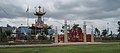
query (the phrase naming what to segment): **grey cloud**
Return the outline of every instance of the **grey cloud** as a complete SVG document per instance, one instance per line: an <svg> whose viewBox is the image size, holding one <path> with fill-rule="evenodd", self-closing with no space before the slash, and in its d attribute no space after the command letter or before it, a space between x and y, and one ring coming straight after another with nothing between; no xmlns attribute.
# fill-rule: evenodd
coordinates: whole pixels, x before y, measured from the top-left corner
<svg viewBox="0 0 120 53"><path fill-rule="evenodd" d="M119 2L120 4L120 0L114 0L116 1L110 0L101 0L93 1L89 0L85 1L87 0L82 1L74 0L77 2L73 2L65 5L61 3L63 2L57 2L53 5L55 5L55 8L60 12L55 13L57 12L53 13L53 17L55 14L57 16L66 17L66 15L71 14L75 15L80 18L83 17L85 18L83 19L99 19L114 18L118 18L120 15L119 14L120 12L116 11L120 8ZM86 11L73 10L73 8L78 7L79 9L81 5L88 8L89 9L90 8L94 8L94 9ZM105 12L107 13L102 13ZM76 19L78 19L77 17ZM112 11L114 12L111 12Z"/></svg>
<svg viewBox="0 0 120 53"><path fill-rule="evenodd" d="M66 1L59 1L53 2L54 4L54 6L57 11L57 12L52 11L54 12L52 12L46 9L47 13L46 13L45 17L53 17L57 19L66 19L64 18L69 19L69 18L72 19L103 19L110 18L114 18L118 19L120 16L120 11L117 10L120 8L119 2L120 4L120 0L75 0L70 2L64 3L62 3ZM12 1L13 0L8 0L10 1L6 3L5 1L0 2L1 3L0 8L5 8L4 9L6 12L7 10L7 12L9 15L10 16L6 15L6 13L1 9L0 10L0 18L7 18L12 17L10 18L22 17L26 17L27 15L25 11L27 10L21 8L23 7L19 6L18 6L14 4L10 4L9 2ZM90 10L82 11L81 10L81 6L86 7L88 9ZM33 14L33 12L30 12L30 17L35 17ZM79 10L75 10L74 8L79 8ZM73 17L73 18L70 17L74 16ZM21 5L23 5L22 3ZM94 9L91 9L92 8Z"/></svg>
<svg viewBox="0 0 120 53"><path fill-rule="evenodd" d="M91 8L98 8L102 10L109 11L115 10L119 8L120 8L120 4L119 6L120 0L100 0L98 1L92 1L86 2L86 1L82 3L84 6Z"/></svg>
<svg viewBox="0 0 120 53"><path fill-rule="evenodd" d="M16 4L12 4L8 2L2 1L4 2L0 2L1 3L0 6L0 18L9 18L10 19L20 17L26 17L27 15L26 10L22 9L22 7L21 6L17 6L17 4L15 5ZM30 13L30 17L34 17L33 16L32 14L34 13ZM9 1L10 1L11 0L9 0ZM21 3L21 5L22 5L22 4Z"/></svg>
<svg viewBox="0 0 120 53"><path fill-rule="evenodd" d="M54 5L56 9L63 10L69 10L76 7L80 7L80 4L78 3L69 3L65 4L59 1L60 2L55 2Z"/></svg>

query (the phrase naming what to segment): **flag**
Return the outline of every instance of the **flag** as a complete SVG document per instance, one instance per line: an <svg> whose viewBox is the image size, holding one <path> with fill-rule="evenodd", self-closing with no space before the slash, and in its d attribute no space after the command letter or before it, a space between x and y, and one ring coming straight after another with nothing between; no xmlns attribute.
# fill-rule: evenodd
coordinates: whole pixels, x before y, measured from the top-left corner
<svg viewBox="0 0 120 53"><path fill-rule="evenodd" d="M27 8L26 12L30 11L29 10L29 8Z"/></svg>

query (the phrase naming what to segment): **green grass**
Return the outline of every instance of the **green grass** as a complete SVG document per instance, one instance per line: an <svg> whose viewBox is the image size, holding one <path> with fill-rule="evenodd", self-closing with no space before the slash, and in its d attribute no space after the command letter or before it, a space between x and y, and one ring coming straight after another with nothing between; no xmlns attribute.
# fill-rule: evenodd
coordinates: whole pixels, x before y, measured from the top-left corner
<svg viewBox="0 0 120 53"><path fill-rule="evenodd" d="M12 43L4 42L0 42L0 45L19 45L32 44L52 44L54 42L50 41L43 41L45 42L41 41L43 42L18 42Z"/></svg>
<svg viewBox="0 0 120 53"><path fill-rule="evenodd" d="M120 42L120 40L95 40L95 42Z"/></svg>
<svg viewBox="0 0 120 53"><path fill-rule="evenodd" d="M88 45L74 46L65 46L51 47L47 47L33 48L6 48L0 49L0 53L120 53L120 44L107 44L109 45L105 44L107 45Z"/></svg>

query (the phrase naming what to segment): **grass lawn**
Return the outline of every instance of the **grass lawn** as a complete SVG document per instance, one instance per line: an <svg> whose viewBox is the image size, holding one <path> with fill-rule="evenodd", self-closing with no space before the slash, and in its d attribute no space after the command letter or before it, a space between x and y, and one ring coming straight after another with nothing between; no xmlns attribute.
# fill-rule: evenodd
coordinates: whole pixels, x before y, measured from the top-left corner
<svg viewBox="0 0 120 53"><path fill-rule="evenodd" d="M104 45L88 45L74 46L65 46L51 47L47 47L33 48L6 48L0 49L0 53L120 53L120 44L108 44Z"/></svg>
<svg viewBox="0 0 120 53"><path fill-rule="evenodd" d="M120 40L95 40L95 42L120 42Z"/></svg>

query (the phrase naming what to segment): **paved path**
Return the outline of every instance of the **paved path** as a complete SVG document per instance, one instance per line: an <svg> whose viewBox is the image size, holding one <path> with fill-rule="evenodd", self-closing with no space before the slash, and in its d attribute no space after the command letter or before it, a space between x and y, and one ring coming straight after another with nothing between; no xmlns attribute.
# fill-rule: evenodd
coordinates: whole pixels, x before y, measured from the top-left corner
<svg viewBox="0 0 120 53"><path fill-rule="evenodd" d="M0 48L23 48L36 47L46 47L59 46L66 46L79 45L85 45L98 44L120 44L120 42L85 42L87 43L81 42L71 42L67 43L59 43L47 44L33 44L27 45L29 44L25 45L0 45Z"/></svg>

